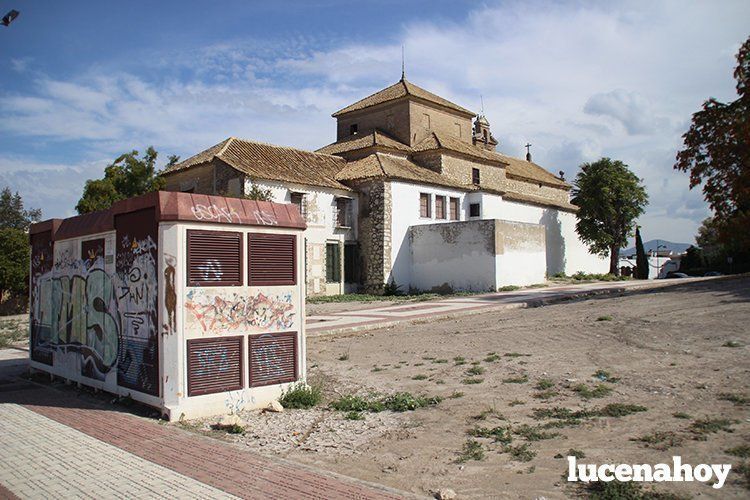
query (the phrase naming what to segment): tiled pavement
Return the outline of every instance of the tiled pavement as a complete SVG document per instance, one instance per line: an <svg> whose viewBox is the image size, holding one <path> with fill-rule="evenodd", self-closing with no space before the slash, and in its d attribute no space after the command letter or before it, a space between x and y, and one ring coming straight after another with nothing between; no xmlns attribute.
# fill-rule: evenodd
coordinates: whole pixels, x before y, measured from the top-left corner
<svg viewBox="0 0 750 500"><path fill-rule="evenodd" d="M399 304L376 308L341 312L333 314L307 316L307 336L352 332L367 329L388 327L402 322L427 321L496 310L528 307L581 297L605 294L616 294L631 291L660 288L715 278L690 278L643 281L630 281L557 286L459 297L441 300L418 303Z"/></svg>
<svg viewBox="0 0 750 500"><path fill-rule="evenodd" d="M76 391L62 391L19 380L10 381L0 379L0 498L219 498L352 499L398 498L410 495L306 466L249 452L236 445L189 433L180 429L106 407L76 396Z"/></svg>

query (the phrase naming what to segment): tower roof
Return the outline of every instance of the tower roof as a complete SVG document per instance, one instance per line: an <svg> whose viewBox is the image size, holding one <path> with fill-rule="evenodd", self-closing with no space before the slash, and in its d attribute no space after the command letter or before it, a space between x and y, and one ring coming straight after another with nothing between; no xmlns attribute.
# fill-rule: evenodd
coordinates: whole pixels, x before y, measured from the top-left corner
<svg viewBox="0 0 750 500"><path fill-rule="evenodd" d="M403 78L396 83L335 112L332 116L336 117L350 112L359 110L401 98L406 96L410 96L427 101L463 114L469 115L473 117L476 113L455 104L420 87Z"/></svg>

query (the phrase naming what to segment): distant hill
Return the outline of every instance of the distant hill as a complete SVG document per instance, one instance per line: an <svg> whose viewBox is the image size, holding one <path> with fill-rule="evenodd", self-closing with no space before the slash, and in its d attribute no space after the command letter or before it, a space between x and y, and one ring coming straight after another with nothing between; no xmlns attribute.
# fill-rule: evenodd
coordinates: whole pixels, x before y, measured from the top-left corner
<svg viewBox="0 0 750 500"><path fill-rule="evenodd" d="M656 251L658 246L662 247L658 249L662 251L667 250L676 253L683 253L692 244L670 242L670 241L654 239L644 242L644 248L647 253L651 250ZM620 251L622 256L626 255L635 254L636 250L634 246Z"/></svg>

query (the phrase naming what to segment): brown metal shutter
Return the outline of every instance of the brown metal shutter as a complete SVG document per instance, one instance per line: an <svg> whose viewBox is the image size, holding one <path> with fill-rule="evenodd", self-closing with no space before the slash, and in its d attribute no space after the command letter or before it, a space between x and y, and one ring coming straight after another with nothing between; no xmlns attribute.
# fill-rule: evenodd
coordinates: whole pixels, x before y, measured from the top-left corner
<svg viewBox="0 0 750 500"><path fill-rule="evenodd" d="M249 387L255 387L297 381L297 332L282 332L280 333L269 333L249 336Z"/></svg>
<svg viewBox="0 0 750 500"><path fill-rule="evenodd" d="M266 234L249 233L248 238L248 277L250 286L263 286L292 285L296 284L296 236L292 235Z"/></svg>
<svg viewBox="0 0 750 500"><path fill-rule="evenodd" d="M238 232L187 230L188 276L188 286L242 286L242 258L241 254L242 234Z"/></svg>
<svg viewBox="0 0 750 500"><path fill-rule="evenodd" d="M194 396L243 389L242 378L242 336L205 339L193 339L187 341L188 396Z"/></svg>

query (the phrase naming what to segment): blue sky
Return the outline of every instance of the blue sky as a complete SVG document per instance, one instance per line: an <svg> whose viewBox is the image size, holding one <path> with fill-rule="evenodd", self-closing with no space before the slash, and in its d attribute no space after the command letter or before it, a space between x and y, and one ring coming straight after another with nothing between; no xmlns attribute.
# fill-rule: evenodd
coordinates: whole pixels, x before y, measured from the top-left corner
<svg viewBox="0 0 750 500"><path fill-rule="evenodd" d="M581 163L605 156L622 159L645 181L652 201L642 220L644 238L691 242L700 221L709 214L699 191L689 192L687 176L672 171L673 159L692 115L706 98L734 99L734 54L747 36L748 2L620 2L613 4L580 2L341 1L305 2L195 1L125 2L0 0L1 15L15 7L22 15L8 28L0 27L0 183L20 191L30 206L43 208L45 218L70 216L86 179L101 176L105 165L122 152L154 145L164 159L170 154L189 156L231 135L315 150L335 137L334 111L399 79L401 46L405 45L408 79L467 108L478 110L480 93L501 152L522 157L525 142L532 142L534 159L552 171L564 170L570 180Z"/></svg>

